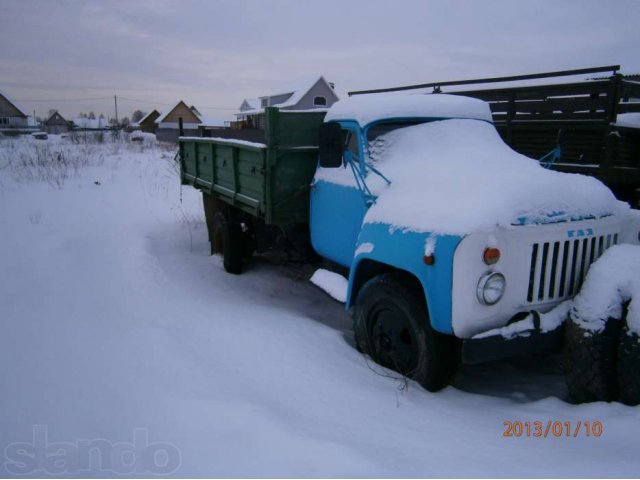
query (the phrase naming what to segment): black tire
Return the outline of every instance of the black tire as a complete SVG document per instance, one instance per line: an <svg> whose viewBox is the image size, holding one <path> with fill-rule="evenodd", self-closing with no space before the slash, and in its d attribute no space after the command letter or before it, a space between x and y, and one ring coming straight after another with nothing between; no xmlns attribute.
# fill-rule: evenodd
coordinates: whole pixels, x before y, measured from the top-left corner
<svg viewBox="0 0 640 480"><path fill-rule="evenodd" d="M210 239L211 245L211 254L223 254L224 250L224 239L226 227L226 218L223 213L217 212L213 218L213 222L212 235Z"/></svg>
<svg viewBox="0 0 640 480"><path fill-rule="evenodd" d="M381 365L394 370L417 381L428 391L435 392L448 385L456 371L460 356L460 342L454 337L437 332L431 327L424 298L403 281L403 277L396 274L384 274L369 280L358 294L354 311L354 331L357 348Z"/></svg>
<svg viewBox="0 0 640 480"><path fill-rule="evenodd" d="M618 384L620 395L620 401L628 405L636 406L640 404L640 338L635 332L630 332L626 322L620 334L620 340L618 348Z"/></svg>
<svg viewBox="0 0 640 480"><path fill-rule="evenodd" d="M222 254L225 271L232 274L241 274L243 266L243 256L245 252L244 237L241 227L237 224L228 220L220 211L214 217L214 233L212 241L212 249L215 253Z"/></svg>
<svg viewBox="0 0 640 480"><path fill-rule="evenodd" d="M571 399L576 403L603 401L611 402L618 399L618 390L616 370L619 332L621 321L614 319L609 319L604 323L605 327L602 332L593 332L584 328L574 317L578 314L572 310L566 326L563 359L565 378Z"/></svg>

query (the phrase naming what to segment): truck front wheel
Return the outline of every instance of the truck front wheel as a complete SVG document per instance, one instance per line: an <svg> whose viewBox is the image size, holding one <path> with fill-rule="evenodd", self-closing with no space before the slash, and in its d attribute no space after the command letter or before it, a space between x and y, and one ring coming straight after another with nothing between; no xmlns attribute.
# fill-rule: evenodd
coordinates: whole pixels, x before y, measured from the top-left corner
<svg viewBox="0 0 640 480"><path fill-rule="evenodd" d="M429 391L438 391L447 385L454 375L459 359L459 341L453 337L437 332L431 327L424 298L417 292L398 274L384 274L370 280L364 285L357 298L354 313L354 330L356 343L359 349L381 365L394 370L415 380Z"/></svg>

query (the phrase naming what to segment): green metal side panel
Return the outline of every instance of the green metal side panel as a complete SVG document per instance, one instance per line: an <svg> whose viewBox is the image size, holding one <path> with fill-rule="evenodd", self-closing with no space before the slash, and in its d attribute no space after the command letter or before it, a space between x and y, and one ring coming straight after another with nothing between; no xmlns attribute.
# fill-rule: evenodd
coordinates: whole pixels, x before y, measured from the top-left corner
<svg viewBox="0 0 640 480"><path fill-rule="evenodd" d="M271 179L273 204L272 209L272 223L280 225L284 228L289 228L298 223L309 223L309 200L310 184L313 178L317 163L317 147L301 150L279 150L276 167L272 171Z"/></svg>
<svg viewBox="0 0 640 480"><path fill-rule="evenodd" d="M266 108L267 165L266 192L267 210L266 221L280 226L284 229L292 228L296 223L309 223L309 189L317 163L318 130L324 119L326 112L292 112L280 111L276 108Z"/></svg>
<svg viewBox="0 0 640 480"><path fill-rule="evenodd" d="M189 172L190 173L195 174L195 165L196 165L195 161L196 159L195 144L191 143L185 143L183 153L184 151L183 163L183 167L185 172ZM185 182L188 183L193 183L191 182Z"/></svg>
<svg viewBox="0 0 640 480"><path fill-rule="evenodd" d="M276 108L266 108L266 145L258 146L232 140L186 137L180 140L182 182L193 186L231 205L263 219L270 224L276 224L284 229L288 229L299 223L308 223L309 211L309 189L317 163L317 141L318 131L326 112L292 112L280 111Z"/></svg>
<svg viewBox="0 0 640 480"><path fill-rule="evenodd" d="M323 122L326 112L294 112L288 113L285 111L279 111L279 118L280 146L318 146L318 137L319 127Z"/></svg>
<svg viewBox="0 0 640 480"><path fill-rule="evenodd" d="M253 215L262 217L265 213L266 204L265 197L265 147L249 146L228 141L200 138L187 138L181 139L182 165L182 179L183 183L192 185L201 190Z"/></svg>

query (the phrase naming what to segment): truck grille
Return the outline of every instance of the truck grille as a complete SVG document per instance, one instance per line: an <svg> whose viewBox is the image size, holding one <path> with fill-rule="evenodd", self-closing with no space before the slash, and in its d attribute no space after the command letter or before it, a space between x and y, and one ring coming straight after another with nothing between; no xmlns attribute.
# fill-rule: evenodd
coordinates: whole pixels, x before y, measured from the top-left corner
<svg viewBox="0 0 640 480"><path fill-rule="evenodd" d="M527 296L527 303L542 303L560 300L567 298L578 292L591 264L601 256L605 250L618 243L618 233L586 238L532 244L530 271Z"/></svg>

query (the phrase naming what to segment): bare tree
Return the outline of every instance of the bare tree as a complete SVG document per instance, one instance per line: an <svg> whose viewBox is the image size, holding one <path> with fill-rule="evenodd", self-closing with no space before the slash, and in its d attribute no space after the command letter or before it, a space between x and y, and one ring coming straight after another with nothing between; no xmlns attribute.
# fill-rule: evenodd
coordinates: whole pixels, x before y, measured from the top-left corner
<svg viewBox="0 0 640 480"><path fill-rule="evenodd" d="M140 110L135 110L137 111L134 111L131 117L131 122L135 122L134 123L138 122L142 119L147 115L147 113Z"/></svg>

